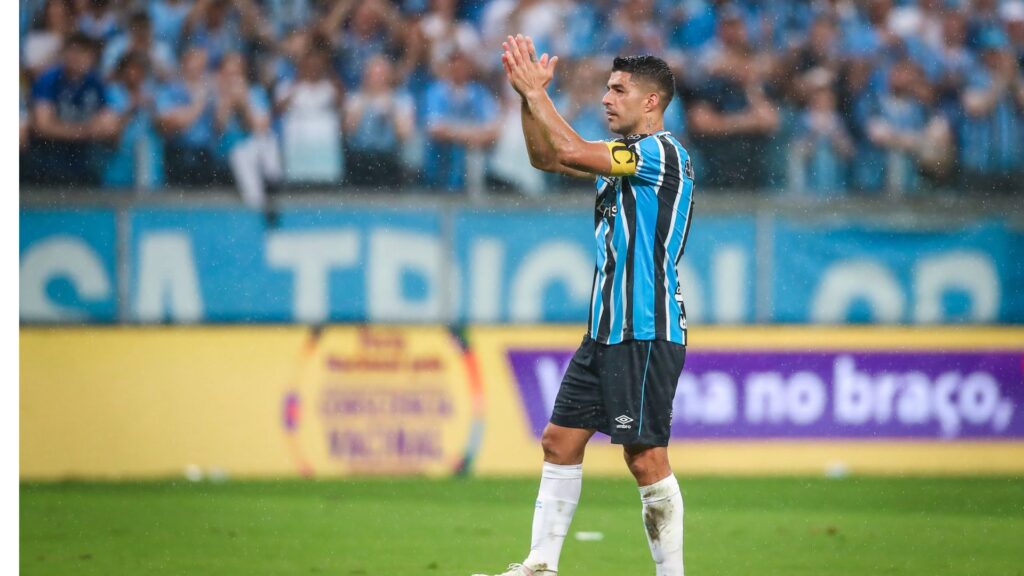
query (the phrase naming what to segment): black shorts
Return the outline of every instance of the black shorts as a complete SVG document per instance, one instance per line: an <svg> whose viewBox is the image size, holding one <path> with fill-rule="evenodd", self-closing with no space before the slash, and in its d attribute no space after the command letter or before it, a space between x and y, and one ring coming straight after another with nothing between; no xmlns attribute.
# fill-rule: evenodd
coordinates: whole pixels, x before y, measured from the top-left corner
<svg viewBox="0 0 1024 576"><path fill-rule="evenodd" d="M558 392L550 422L565 427L597 430L611 437L612 443L629 445L666 446L669 440L672 416L672 406L678 381L685 361L685 345L659 340L631 340L611 345L598 344L587 334L569 364Z"/></svg>

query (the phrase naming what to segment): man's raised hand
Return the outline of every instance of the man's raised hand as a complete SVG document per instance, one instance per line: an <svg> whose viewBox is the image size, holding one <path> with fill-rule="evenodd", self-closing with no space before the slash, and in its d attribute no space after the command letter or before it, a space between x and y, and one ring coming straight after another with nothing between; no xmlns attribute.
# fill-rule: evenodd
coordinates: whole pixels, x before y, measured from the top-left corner
<svg viewBox="0 0 1024 576"><path fill-rule="evenodd" d="M538 59L532 38L520 34L515 37L509 36L503 44L504 52L502 56L502 61L509 81L513 87L521 96L526 97L531 91L544 90L553 78L555 67L558 61L558 56L550 57L545 53Z"/></svg>

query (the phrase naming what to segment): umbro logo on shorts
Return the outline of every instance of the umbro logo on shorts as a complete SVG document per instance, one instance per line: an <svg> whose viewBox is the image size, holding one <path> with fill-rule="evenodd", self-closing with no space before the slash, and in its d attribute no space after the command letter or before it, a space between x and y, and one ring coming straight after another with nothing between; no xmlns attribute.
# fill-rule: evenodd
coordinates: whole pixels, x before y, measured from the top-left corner
<svg viewBox="0 0 1024 576"><path fill-rule="evenodd" d="M613 419L619 423L615 428L622 429L632 429L630 424L635 420L627 415L621 415Z"/></svg>

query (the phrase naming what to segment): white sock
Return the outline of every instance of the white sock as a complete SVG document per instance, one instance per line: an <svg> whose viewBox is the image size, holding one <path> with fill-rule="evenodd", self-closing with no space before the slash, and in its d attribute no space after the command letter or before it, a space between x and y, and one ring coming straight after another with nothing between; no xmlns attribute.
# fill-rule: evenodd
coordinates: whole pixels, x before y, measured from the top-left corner
<svg viewBox="0 0 1024 576"><path fill-rule="evenodd" d="M535 508L532 531L531 551L523 564L533 570L557 571L562 546L580 497L582 482L582 465L560 465L544 462L541 481Z"/></svg>
<svg viewBox="0 0 1024 576"><path fill-rule="evenodd" d="M656 566L656 576L683 576L683 502L678 483L674 475L669 476L653 484L639 488L643 506L643 519L650 550Z"/></svg>

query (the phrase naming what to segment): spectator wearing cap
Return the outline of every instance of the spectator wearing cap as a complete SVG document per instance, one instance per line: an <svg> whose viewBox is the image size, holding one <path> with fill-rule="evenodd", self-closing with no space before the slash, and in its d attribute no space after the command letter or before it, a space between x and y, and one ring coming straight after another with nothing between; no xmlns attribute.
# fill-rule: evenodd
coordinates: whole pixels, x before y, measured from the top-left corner
<svg viewBox="0 0 1024 576"><path fill-rule="evenodd" d="M765 90L767 77L771 72L772 61L770 56L758 56L752 50L747 40L745 23L737 10L728 7L722 9L717 37L702 58L702 70L705 75L688 94L689 101L687 123L695 147L699 149L703 162L706 186L713 187L759 189L768 185L773 167L770 146L781 122L777 105L771 101Z"/></svg>
<svg viewBox="0 0 1024 576"><path fill-rule="evenodd" d="M149 63L146 54L142 52L128 52L121 57L112 75L112 83L109 90L110 107L118 116L120 129L117 142L106 164L104 175L104 186L110 188L134 188L142 190L159 188L163 182L163 143L157 131L155 117L156 88L148 73Z"/></svg>
<svg viewBox="0 0 1024 576"><path fill-rule="evenodd" d="M426 130L428 137L424 166L424 176L428 185L451 191L464 189L466 185L467 156L471 152L481 152L492 145L499 135L500 122L497 103L491 93L474 79L476 72L473 62L467 55L458 52L453 55L442 78L433 84L426 95Z"/></svg>
<svg viewBox="0 0 1024 576"><path fill-rule="evenodd" d="M1024 82L1006 36L1002 31L992 29L979 38L980 65L973 68L968 76L967 85L961 97L964 113L960 127L961 153L960 157L966 186L978 192L1017 189L1023 180L1024 158Z"/></svg>
<svg viewBox="0 0 1024 576"><path fill-rule="evenodd" d="M415 112L412 98L406 93L396 90L393 66L384 56L377 56L368 61L359 90L346 101L345 107L344 130L347 135L347 153L349 161L348 182L354 185L367 186L395 186L404 181L405 168L402 163L402 151L412 137L415 127Z"/></svg>
<svg viewBox="0 0 1024 576"><path fill-rule="evenodd" d="M61 63L44 74L37 80L32 89L32 125L36 134L30 152L32 159L29 180L50 185L80 185L91 186L100 184L101 164L98 143L108 141L116 137L119 127L116 115L109 106L107 90L96 69L97 47L93 40L82 34L73 34L67 41L62 51Z"/></svg>
<svg viewBox="0 0 1024 576"><path fill-rule="evenodd" d="M127 30L110 41L104 49L101 67L105 76L109 77L127 53L132 52L145 55L148 64L158 80L163 81L171 80L176 70L176 57L171 47L163 41L154 39L152 22L148 13L144 11L138 11L131 14L128 21Z"/></svg>

